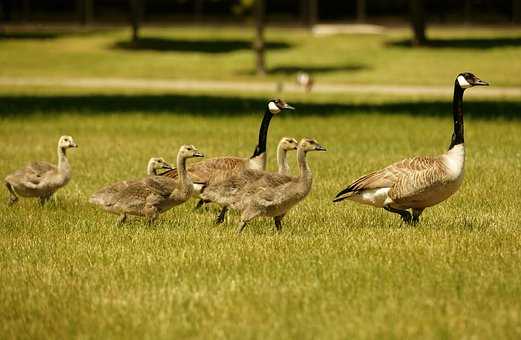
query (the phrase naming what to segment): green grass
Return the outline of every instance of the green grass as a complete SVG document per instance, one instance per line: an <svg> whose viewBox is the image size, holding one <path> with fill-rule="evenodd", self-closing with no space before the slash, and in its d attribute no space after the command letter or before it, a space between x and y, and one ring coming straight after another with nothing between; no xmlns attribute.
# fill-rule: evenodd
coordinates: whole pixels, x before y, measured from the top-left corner
<svg viewBox="0 0 521 340"><path fill-rule="evenodd" d="M257 219L239 237L236 233L238 215L231 213L222 227L211 224L217 211L193 212L193 200L162 215L155 227L149 228L138 218L123 227L113 226L116 218L87 203L90 193L112 181L143 176L148 157L159 155L173 161L179 144L192 143L209 156L232 154L248 156L253 150L264 100L262 95L237 97L227 93L211 96L195 93L129 92L125 94L101 91L52 90L3 91L0 95L0 140L2 147L0 174L6 174L33 159L55 160L54 150L59 134L72 134L80 148L69 152L74 178L47 207L40 208L35 200L22 200L14 207L6 208L7 191L1 190L0 241L0 338L162 338L251 339L440 338L519 338L521 334L521 275L519 184L521 173L521 101L480 99L469 94L465 105L467 156L465 180L459 192L447 201L426 211L418 227L403 226L397 216L350 202L330 203L336 192L362 174L410 155L443 153L451 134L450 98L409 98L293 95L285 99L299 110L273 119L269 136L269 169L275 169L274 149L280 136L312 136L328 147L328 152L309 154L315 178L311 195L287 215L282 234L274 234L272 220ZM290 160L295 171L294 154Z"/></svg>
<svg viewBox="0 0 521 340"><path fill-rule="evenodd" d="M413 49L402 44L410 35L409 29L393 29L382 35L367 35L353 34L322 37L315 37L306 31L295 29L270 28L267 32L267 39L271 48L266 56L270 75L265 79L292 81L298 69L308 71L314 75L318 82L329 82L391 85L398 84L423 85L448 85L456 74L464 70L469 70L492 82L496 86L521 86L520 77L511 76L521 74L521 29L512 27L500 29L477 27L450 29L434 27L429 30L429 35L433 40L433 47ZM0 76L19 77L103 77L176 79L259 80L253 74L253 54L250 48L253 31L250 26L245 28L145 27L142 33L143 40L137 48L129 48L128 41L130 34L126 29L91 30L81 33L68 32L31 32L23 34L9 27L4 35L7 39L0 39Z"/></svg>

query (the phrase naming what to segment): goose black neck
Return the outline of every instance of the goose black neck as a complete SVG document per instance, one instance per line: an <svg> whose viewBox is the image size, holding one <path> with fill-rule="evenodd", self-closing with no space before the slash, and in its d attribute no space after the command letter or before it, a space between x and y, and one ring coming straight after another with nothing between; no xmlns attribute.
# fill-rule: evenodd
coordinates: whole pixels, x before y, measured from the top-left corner
<svg viewBox="0 0 521 340"><path fill-rule="evenodd" d="M267 135L270 122L273 116L273 115L268 108L264 114L264 116L260 126L259 133L258 143L251 158L257 157L258 156L266 152L266 149Z"/></svg>
<svg viewBox="0 0 521 340"><path fill-rule="evenodd" d="M457 80L456 80L454 88L453 107L453 112L454 128L452 136L451 143L449 147L449 150L453 148L455 145L464 144L464 131L463 110L462 106L464 89L460 86Z"/></svg>

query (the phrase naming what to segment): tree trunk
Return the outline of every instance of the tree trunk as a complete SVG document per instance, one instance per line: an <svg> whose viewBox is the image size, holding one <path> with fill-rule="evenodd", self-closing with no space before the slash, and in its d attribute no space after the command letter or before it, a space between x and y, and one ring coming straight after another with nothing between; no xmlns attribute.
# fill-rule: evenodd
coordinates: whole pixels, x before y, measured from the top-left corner
<svg viewBox="0 0 521 340"><path fill-rule="evenodd" d="M472 7L471 0L465 0L464 9L464 20L465 24L470 24L472 15Z"/></svg>
<svg viewBox="0 0 521 340"><path fill-rule="evenodd" d="M512 22L517 24L521 23L521 0L512 0Z"/></svg>
<svg viewBox="0 0 521 340"><path fill-rule="evenodd" d="M357 0L357 22L362 23L364 23L366 20L366 0Z"/></svg>
<svg viewBox="0 0 521 340"><path fill-rule="evenodd" d="M79 18L82 25L86 25L92 22L93 16L93 0L78 0L76 1L77 5L77 9Z"/></svg>
<svg viewBox="0 0 521 340"><path fill-rule="evenodd" d="M23 22L27 22L30 20L30 16L31 10L30 0L23 0L22 3L22 20Z"/></svg>
<svg viewBox="0 0 521 340"><path fill-rule="evenodd" d="M255 36L254 47L256 58L256 71L257 75L266 75L265 56L264 28L265 24L265 5L264 0L255 0L254 8L255 16Z"/></svg>
<svg viewBox="0 0 521 340"><path fill-rule="evenodd" d="M426 28L425 15L425 7L424 0L409 0L410 8L410 18L413 31L414 35L412 41L413 45L418 46L425 45L427 41L426 33L425 32Z"/></svg>
<svg viewBox="0 0 521 340"><path fill-rule="evenodd" d="M132 41L133 43L137 43L139 39L139 31L142 18L143 10L143 4L142 0L130 0L131 17L132 35Z"/></svg>
<svg viewBox="0 0 521 340"><path fill-rule="evenodd" d="M307 26L308 24L308 17L309 19L308 10L308 1L310 0L300 0L299 5L300 3L300 8L299 12L300 16L300 20L302 24L303 25Z"/></svg>
<svg viewBox="0 0 521 340"><path fill-rule="evenodd" d="M312 28L317 24L318 20L318 5L317 0L308 0L308 24L310 28Z"/></svg>
<svg viewBox="0 0 521 340"><path fill-rule="evenodd" d="M202 20L203 6L203 1L205 0L195 0L194 3L194 19L196 22L200 22Z"/></svg>

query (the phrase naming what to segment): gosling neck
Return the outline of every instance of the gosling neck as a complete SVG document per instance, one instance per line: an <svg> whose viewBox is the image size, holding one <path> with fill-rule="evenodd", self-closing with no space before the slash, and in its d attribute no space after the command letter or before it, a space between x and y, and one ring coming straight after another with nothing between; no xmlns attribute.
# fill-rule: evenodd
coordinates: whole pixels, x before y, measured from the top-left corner
<svg viewBox="0 0 521 340"><path fill-rule="evenodd" d="M58 146L57 150L58 158L58 169L60 173L63 173L68 174L70 171L70 167L68 159L66 155L66 149L67 148Z"/></svg>
<svg viewBox="0 0 521 340"><path fill-rule="evenodd" d="M187 173L186 168L186 157L179 153L176 160L178 175L180 182L182 186L191 186L191 181Z"/></svg>
<svg viewBox="0 0 521 340"><path fill-rule="evenodd" d="M453 109L453 120L454 124L453 128L453 132L449 149L450 150L455 146L464 143L464 131L463 108L463 96L464 90L459 84L457 79L454 86Z"/></svg>
<svg viewBox="0 0 521 340"><path fill-rule="evenodd" d="M303 183L311 185L312 177L312 173L310 168L307 162L306 155L307 152L301 148L300 147L297 151L297 158L300 172L299 179Z"/></svg>
<svg viewBox="0 0 521 340"><path fill-rule="evenodd" d="M279 145L277 149L277 155L278 173L283 175L287 175L289 172L289 166L287 160L287 152L284 148Z"/></svg>
<svg viewBox="0 0 521 340"><path fill-rule="evenodd" d="M254 152L250 158L250 163L254 169L264 170L266 165L266 152L267 136L270 123L273 116L268 107L264 114L259 130L258 142L254 151Z"/></svg>
<svg viewBox="0 0 521 340"><path fill-rule="evenodd" d="M149 162L148 166L147 167L147 174L150 175L155 175L153 176L157 175L156 168L155 170L153 162Z"/></svg>

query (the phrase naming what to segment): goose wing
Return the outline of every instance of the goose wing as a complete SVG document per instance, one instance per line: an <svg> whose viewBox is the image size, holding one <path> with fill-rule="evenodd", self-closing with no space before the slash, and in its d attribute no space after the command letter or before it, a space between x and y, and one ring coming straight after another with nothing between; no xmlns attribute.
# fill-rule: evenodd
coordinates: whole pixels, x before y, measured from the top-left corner
<svg viewBox="0 0 521 340"><path fill-rule="evenodd" d="M237 196L236 204L241 204L245 202L253 200L257 204L267 207L280 204L284 201L288 199L288 185L293 182L294 177L289 176L276 173L271 173L263 172L254 180L248 181L240 190Z"/></svg>
<svg viewBox="0 0 521 340"><path fill-rule="evenodd" d="M399 178L407 178L411 176L414 177L416 173L421 172L432 167L434 161L438 158L426 156L424 157L415 157L406 159L392 164L382 169L360 177L347 187L338 193L333 201L336 202L343 200L353 195L366 190L385 188L391 188L397 182Z"/></svg>
<svg viewBox="0 0 521 340"><path fill-rule="evenodd" d="M238 157L219 157L217 158L213 158L195 163L188 167L187 171L193 182L199 184L207 184L211 181L215 182L219 182L230 175L235 171L242 168L245 163L245 159ZM177 178L178 174L177 169L172 169L160 175L172 178Z"/></svg>
<svg viewBox="0 0 521 340"><path fill-rule="evenodd" d="M25 167L8 176L9 180L17 182L29 188L33 188L34 189L39 188L52 173L56 172L57 168L53 165L47 162L40 161L38 162L33 162L29 164Z"/></svg>
<svg viewBox="0 0 521 340"><path fill-rule="evenodd" d="M156 194L162 197L167 197L179 186L177 181L171 178L164 177L158 176L150 176L141 180L143 187L148 191Z"/></svg>

